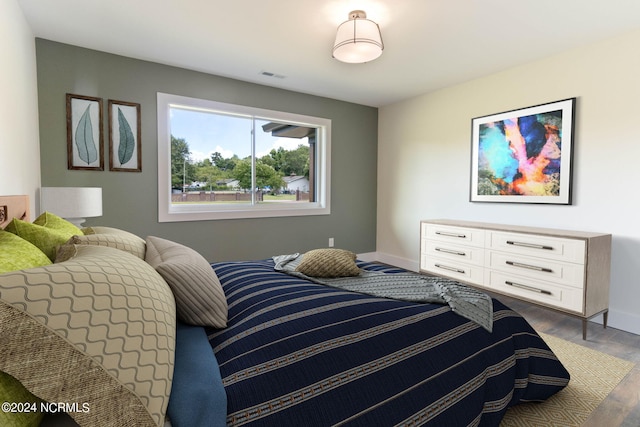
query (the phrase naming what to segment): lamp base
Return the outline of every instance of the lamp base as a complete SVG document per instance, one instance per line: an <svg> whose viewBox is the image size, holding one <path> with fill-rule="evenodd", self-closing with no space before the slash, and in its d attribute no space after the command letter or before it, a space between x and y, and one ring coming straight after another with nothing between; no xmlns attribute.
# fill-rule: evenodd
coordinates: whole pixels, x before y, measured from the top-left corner
<svg viewBox="0 0 640 427"><path fill-rule="evenodd" d="M73 224L79 228L83 228L83 225L82 225L86 220L86 218L63 218L67 221Z"/></svg>

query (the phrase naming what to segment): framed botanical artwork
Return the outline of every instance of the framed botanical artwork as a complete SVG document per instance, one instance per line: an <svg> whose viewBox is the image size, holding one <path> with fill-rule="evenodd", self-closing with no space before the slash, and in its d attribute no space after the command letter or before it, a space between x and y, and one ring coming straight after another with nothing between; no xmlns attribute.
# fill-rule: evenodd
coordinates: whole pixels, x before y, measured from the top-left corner
<svg viewBox="0 0 640 427"><path fill-rule="evenodd" d="M68 169L77 170L104 170L104 148L102 115L102 99L93 97L71 94L66 94L67 146Z"/></svg>
<svg viewBox="0 0 640 427"><path fill-rule="evenodd" d="M141 172L141 138L140 113L141 109L140 104L113 100L108 100L109 139L109 151L110 155L109 164L109 170L114 171Z"/></svg>
<svg viewBox="0 0 640 427"><path fill-rule="evenodd" d="M499 202L553 204L571 204L573 142L576 97L558 101L476 118L472 119L471 184L470 202Z"/></svg>

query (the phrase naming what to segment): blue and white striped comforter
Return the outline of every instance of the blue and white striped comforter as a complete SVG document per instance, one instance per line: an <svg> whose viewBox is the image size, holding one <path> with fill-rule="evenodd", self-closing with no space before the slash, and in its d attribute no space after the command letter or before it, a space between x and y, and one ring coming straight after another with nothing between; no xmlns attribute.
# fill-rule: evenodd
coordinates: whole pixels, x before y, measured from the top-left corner
<svg viewBox="0 0 640 427"><path fill-rule="evenodd" d="M251 262L226 262L213 264L229 302L229 326L222 330L208 329L207 333L218 362L227 397L227 421L229 425L308 426L391 426L395 425L472 426L498 426L507 408L519 402L544 400L568 384L569 374L544 342L521 316L494 299L493 332L489 333L477 324L453 313L447 305L406 302L354 293L310 282L274 270L273 260ZM359 263L363 269L392 272L404 271L368 263Z"/></svg>

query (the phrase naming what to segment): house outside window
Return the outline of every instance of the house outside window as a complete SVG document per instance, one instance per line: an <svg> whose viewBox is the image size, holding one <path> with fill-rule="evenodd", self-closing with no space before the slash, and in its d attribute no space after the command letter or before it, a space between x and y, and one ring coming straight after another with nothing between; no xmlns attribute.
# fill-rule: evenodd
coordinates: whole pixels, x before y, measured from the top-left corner
<svg viewBox="0 0 640 427"><path fill-rule="evenodd" d="M330 214L330 143L331 121L327 119L167 94L158 93L158 209L160 222Z"/></svg>

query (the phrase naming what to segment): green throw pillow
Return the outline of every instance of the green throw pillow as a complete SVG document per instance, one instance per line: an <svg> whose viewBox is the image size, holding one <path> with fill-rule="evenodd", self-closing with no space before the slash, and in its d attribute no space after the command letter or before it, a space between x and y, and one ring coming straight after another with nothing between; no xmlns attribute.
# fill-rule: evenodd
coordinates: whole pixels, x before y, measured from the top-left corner
<svg viewBox="0 0 640 427"><path fill-rule="evenodd" d="M73 235L81 235L83 234L82 230L75 225L68 221L50 212L44 212L37 218L32 223L39 225L66 233L70 233Z"/></svg>
<svg viewBox="0 0 640 427"><path fill-rule="evenodd" d="M0 371L0 403L7 402L10 406L13 402L24 406L14 408L8 407L9 410L0 410L0 425L4 427L38 427L43 417L43 412L40 411L40 404L41 400L32 394L17 380L5 372ZM34 409L33 405L36 405Z"/></svg>
<svg viewBox="0 0 640 427"><path fill-rule="evenodd" d="M51 264L51 260L37 247L31 243L12 233L0 230L0 273L19 270Z"/></svg>
<svg viewBox="0 0 640 427"><path fill-rule="evenodd" d="M5 230L16 235L33 244L41 250L51 261L55 260L57 247L68 241L74 234L72 232L54 229L16 219L14 218L5 228Z"/></svg>

